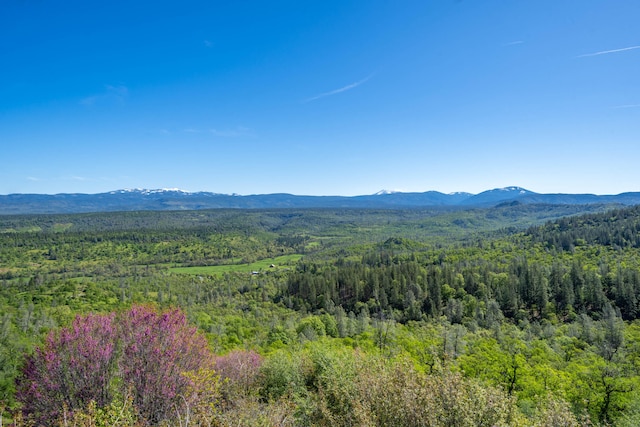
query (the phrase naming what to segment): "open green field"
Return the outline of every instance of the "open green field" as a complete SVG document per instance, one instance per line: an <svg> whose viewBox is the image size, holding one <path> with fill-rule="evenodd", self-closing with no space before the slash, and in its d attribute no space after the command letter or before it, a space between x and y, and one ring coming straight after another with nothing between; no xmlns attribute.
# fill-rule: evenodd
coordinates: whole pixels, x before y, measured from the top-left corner
<svg viewBox="0 0 640 427"><path fill-rule="evenodd" d="M284 266L291 266L303 257L299 254L291 254L272 258L268 258L251 263L210 266L180 267L169 268L172 273L183 274L218 276L234 272L247 273L278 269ZM271 267L272 264L276 267Z"/></svg>

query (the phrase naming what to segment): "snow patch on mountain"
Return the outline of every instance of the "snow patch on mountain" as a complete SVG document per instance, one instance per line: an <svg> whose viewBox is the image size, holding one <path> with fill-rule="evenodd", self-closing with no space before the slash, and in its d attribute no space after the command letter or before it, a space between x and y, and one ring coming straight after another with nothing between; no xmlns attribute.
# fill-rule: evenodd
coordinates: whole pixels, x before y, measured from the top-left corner
<svg viewBox="0 0 640 427"><path fill-rule="evenodd" d="M383 189L373 194L376 195L386 195L402 193L402 191L398 190L387 190Z"/></svg>
<svg viewBox="0 0 640 427"><path fill-rule="evenodd" d="M514 186L510 186L508 187L501 188L495 189L499 191L512 192L517 192L520 194L525 194L529 191L521 187Z"/></svg>
<svg viewBox="0 0 640 427"><path fill-rule="evenodd" d="M195 194L188 191L177 188L148 189L134 188L132 189L123 189L109 192L109 194L137 194L146 195L168 193L178 193L186 195Z"/></svg>

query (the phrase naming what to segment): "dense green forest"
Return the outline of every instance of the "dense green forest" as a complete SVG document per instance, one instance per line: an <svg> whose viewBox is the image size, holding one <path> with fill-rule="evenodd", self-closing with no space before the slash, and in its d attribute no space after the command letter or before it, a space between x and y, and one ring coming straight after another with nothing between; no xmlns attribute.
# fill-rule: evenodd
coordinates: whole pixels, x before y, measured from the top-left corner
<svg viewBox="0 0 640 427"><path fill-rule="evenodd" d="M22 426L22 416L26 361L53 345L55 333L82 321L79 315L121 313L146 303L160 312L177 307L204 336L216 361L212 373L201 373L196 401L183 398L193 416L189 424L183 405L167 400L162 417L145 418L142 403L116 392L103 401L67 401L72 425L450 425L598 425L639 426L640 422L640 207L508 204L489 209L375 210L357 209L235 210L0 216L0 409L5 419ZM126 413L116 424L110 417Z"/></svg>

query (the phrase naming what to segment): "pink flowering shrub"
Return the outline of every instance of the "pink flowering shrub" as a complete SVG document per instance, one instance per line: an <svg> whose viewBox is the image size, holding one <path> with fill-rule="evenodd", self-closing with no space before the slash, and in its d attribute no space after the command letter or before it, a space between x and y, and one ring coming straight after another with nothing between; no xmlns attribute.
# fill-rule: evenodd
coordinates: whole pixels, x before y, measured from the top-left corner
<svg viewBox="0 0 640 427"><path fill-rule="evenodd" d="M83 408L91 399L101 406L108 404L112 398L112 390L110 386L117 368L117 357L116 350L117 334L114 324L114 315L91 315L77 316L70 327L50 332L43 346L36 349L33 355L28 356L18 380L16 398L23 403L23 411L26 416L32 417L41 424L45 421L59 418L64 408Z"/></svg>
<svg viewBox="0 0 640 427"><path fill-rule="evenodd" d="M211 367L213 356L205 337L197 332L196 328L189 325L183 312L177 309L160 314L146 306L134 306L121 320L121 339L124 346L120 360L120 372L125 384L133 390L134 404L143 418L154 424L174 414L174 406L189 385L189 381L183 373Z"/></svg>
<svg viewBox="0 0 640 427"><path fill-rule="evenodd" d="M150 424L155 424L174 415L173 408L190 383L183 373L212 367L213 358L206 339L193 327L189 325L184 314L179 309L160 313L148 306L134 306L129 311L116 314L77 316L71 326L49 334L44 344L28 357L17 382L16 398L23 404L23 414L39 425L48 425L60 417L64 407L71 411L84 409L93 400L98 407L103 407L111 403L115 394L126 395L132 394L134 405L141 419Z"/></svg>
<svg viewBox="0 0 640 427"><path fill-rule="evenodd" d="M226 381L224 387L229 399L239 395L245 395L249 394L251 390L255 389L255 385L258 380L263 360L261 356L254 351L234 350L226 355L216 357L214 367L215 371L220 375L221 379Z"/></svg>

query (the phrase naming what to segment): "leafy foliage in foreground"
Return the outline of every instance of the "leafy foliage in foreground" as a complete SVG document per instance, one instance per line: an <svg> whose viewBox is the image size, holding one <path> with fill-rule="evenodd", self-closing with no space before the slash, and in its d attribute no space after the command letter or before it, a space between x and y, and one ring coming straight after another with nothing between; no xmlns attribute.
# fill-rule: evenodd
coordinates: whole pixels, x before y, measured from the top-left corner
<svg viewBox="0 0 640 427"><path fill-rule="evenodd" d="M322 340L293 349L276 352L265 360L251 352L237 351L219 360L222 375L213 370L190 371L183 376L190 381L180 401L173 403L174 417L150 424L130 397L114 399L106 406L97 405L95 400L85 400L83 406L73 411L63 408L63 413L56 418L48 418L45 425L76 426L203 425L264 425L283 426L306 425L329 426L391 426L420 425L436 427L489 425L494 426L547 426L552 419L555 425L579 426L578 420L571 413L562 399L549 395L536 407L535 422L526 418L516 404L516 399L498 387L490 386L447 369L428 374L417 368L407 356L388 357L372 352L363 352ZM21 427L23 422L19 416L14 425Z"/></svg>

